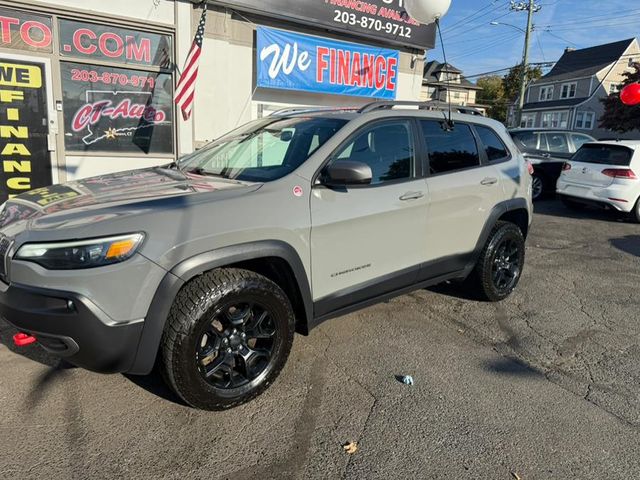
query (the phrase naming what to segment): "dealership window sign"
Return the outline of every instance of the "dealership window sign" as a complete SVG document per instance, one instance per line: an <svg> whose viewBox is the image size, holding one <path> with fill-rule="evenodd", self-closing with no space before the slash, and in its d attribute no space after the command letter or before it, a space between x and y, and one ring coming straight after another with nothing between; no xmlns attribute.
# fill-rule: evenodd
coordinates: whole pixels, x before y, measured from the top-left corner
<svg viewBox="0 0 640 480"><path fill-rule="evenodd" d="M436 32L434 24L422 25L407 15L404 6L404 0L239 0L217 0L211 3L225 5L245 11L285 20L308 24L314 27L328 28L333 31L343 32L349 35L371 38L385 43L420 49L432 49L435 45Z"/></svg>
<svg viewBox="0 0 640 480"><path fill-rule="evenodd" d="M397 87L399 52L390 50L289 32L258 26L257 35L257 83L258 87L366 97L386 99L395 99Z"/></svg>
<svg viewBox="0 0 640 480"><path fill-rule="evenodd" d="M2 179L0 187L0 200L3 201L10 197L34 188L45 186L51 184L51 171L47 148L48 120L46 90L44 82L44 64L0 59L0 160L2 164Z"/></svg>
<svg viewBox="0 0 640 480"><path fill-rule="evenodd" d="M98 152L102 151L130 153L138 152L173 154L173 93L172 78L170 74L65 62L61 64L65 129L65 145L68 152Z"/></svg>
<svg viewBox="0 0 640 480"><path fill-rule="evenodd" d="M5 8L0 8L0 46L15 49L51 53L53 44L52 35L52 22L50 17L43 16L14 10Z"/></svg>
<svg viewBox="0 0 640 480"><path fill-rule="evenodd" d="M126 64L132 64L168 68L171 64L171 40L170 36L120 28L73 21L62 19L60 23L60 55L109 61Z"/></svg>

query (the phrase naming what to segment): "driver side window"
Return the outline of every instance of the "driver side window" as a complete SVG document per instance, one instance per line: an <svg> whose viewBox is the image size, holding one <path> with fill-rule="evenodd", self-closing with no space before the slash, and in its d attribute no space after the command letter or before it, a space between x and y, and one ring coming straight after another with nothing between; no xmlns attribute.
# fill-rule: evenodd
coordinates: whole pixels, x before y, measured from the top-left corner
<svg viewBox="0 0 640 480"><path fill-rule="evenodd" d="M415 151L410 121L394 121L392 122L378 123L360 133L338 153L333 161L342 160L357 161L368 165L372 171L372 177L371 186L397 180L413 178Z"/></svg>

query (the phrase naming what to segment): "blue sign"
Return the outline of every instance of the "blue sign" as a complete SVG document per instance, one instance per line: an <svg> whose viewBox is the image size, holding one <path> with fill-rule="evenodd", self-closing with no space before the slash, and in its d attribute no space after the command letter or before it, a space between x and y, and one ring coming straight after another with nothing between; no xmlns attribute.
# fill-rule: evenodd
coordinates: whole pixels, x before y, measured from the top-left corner
<svg viewBox="0 0 640 480"><path fill-rule="evenodd" d="M257 87L387 99L395 99L397 90L399 55L398 51L339 41L263 27L257 27Z"/></svg>

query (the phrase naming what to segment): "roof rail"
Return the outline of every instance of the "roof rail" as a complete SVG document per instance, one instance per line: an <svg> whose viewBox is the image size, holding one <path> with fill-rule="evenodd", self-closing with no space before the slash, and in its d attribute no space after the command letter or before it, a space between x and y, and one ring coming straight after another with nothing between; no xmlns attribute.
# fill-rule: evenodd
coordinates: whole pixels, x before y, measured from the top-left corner
<svg viewBox="0 0 640 480"><path fill-rule="evenodd" d="M365 105L358 110L359 113L367 113L379 110L389 110L395 107L410 106L418 107L419 110L445 111L449 111L449 104L444 102L430 101L425 102L413 101L377 101ZM451 110L458 113L482 116L485 116L480 110L472 107L457 105L451 105Z"/></svg>
<svg viewBox="0 0 640 480"><path fill-rule="evenodd" d="M295 114L308 113L327 111L356 111L361 107L288 107L276 111L271 113L269 116L279 116Z"/></svg>

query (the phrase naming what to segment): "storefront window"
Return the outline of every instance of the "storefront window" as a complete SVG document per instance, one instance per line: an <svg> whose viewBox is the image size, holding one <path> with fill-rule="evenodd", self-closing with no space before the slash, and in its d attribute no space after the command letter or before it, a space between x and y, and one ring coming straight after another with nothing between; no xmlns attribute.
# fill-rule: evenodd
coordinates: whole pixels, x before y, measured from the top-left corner
<svg viewBox="0 0 640 480"><path fill-rule="evenodd" d="M78 63L61 62L65 132L65 147L68 152L107 152L172 154L174 149L173 120L173 91L172 78L170 74L112 67L96 66Z"/></svg>
<svg viewBox="0 0 640 480"><path fill-rule="evenodd" d="M0 46L4 47L30 51L51 53L53 45L52 22L51 17L33 14L5 8L0 8Z"/></svg>
<svg viewBox="0 0 640 480"><path fill-rule="evenodd" d="M116 27L91 24L63 19L59 21L60 29L60 52L62 56L70 56L118 63L128 65L142 65L169 68L171 59L171 36L144 32Z"/></svg>

